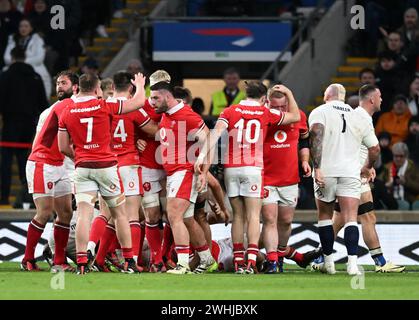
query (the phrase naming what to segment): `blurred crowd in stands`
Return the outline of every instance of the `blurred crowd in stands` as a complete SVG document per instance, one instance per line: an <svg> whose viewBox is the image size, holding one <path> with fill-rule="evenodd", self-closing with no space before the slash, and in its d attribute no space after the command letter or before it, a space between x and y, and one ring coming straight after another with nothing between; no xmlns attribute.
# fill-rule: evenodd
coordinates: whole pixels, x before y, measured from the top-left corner
<svg viewBox="0 0 419 320"><path fill-rule="evenodd" d="M94 37L108 37L106 29L112 17L117 18L122 17L122 10L125 6L125 0L4 0L0 0L0 70L6 70L11 64L10 52L16 46L22 47L26 54L26 60L43 79L47 97L51 95L52 88L51 76L59 72L77 64L78 57L84 54L86 46L91 45ZM63 6L65 15L65 29L54 29L50 23L58 11L51 12L51 8L57 5Z"/></svg>

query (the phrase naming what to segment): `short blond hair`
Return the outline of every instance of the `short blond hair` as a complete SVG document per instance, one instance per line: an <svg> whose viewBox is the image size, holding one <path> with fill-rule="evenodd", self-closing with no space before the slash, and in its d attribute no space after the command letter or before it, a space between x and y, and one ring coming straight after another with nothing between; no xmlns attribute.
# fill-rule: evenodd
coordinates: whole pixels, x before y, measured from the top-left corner
<svg viewBox="0 0 419 320"><path fill-rule="evenodd" d="M337 98L337 100L341 101L345 101L346 94L346 90L343 85L336 83L329 85L326 90L327 92L328 90L328 96L330 97Z"/></svg>
<svg viewBox="0 0 419 320"><path fill-rule="evenodd" d="M156 83L163 82L170 83L171 81L171 76L164 70L158 70L151 74L150 77L150 86L152 86L156 84Z"/></svg>

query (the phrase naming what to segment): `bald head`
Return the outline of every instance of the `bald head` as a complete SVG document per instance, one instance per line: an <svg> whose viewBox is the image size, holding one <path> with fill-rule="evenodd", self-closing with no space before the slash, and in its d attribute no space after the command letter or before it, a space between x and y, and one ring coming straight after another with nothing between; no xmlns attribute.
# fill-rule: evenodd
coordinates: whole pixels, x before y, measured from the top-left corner
<svg viewBox="0 0 419 320"><path fill-rule="evenodd" d="M325 102L336 100L345 102L346 91L342 84L332 84L330 85L329 85L325 91L324 96L324 102Z"/></svg>

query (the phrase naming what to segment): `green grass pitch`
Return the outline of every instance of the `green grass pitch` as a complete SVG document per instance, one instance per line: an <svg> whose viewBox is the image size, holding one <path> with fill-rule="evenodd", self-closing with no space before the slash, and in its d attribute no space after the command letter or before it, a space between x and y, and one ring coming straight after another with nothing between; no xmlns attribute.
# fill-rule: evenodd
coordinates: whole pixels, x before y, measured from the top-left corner
<svg viewBox="0 0 419 320"><path fill-rule="evenodd" d="M254 275L239 275L224 273L219 273L200 275L188 275L180 276L164 274L152 274L90 273L85 276L80 276L66 273L64 277L64 290L55 290L51 288L51 282L53 275L47 271L32 273L20 271L18 263L1 263L0 268L0 299L95 299L104 300L108 299L191 300L221 300L228 299L253 300L318 299L322 300L371 299L381 299L402 300L419 299L419 266L407 267L407 272L400 274L375 274L371 266L365 267L364 289L351 289L351 282L357 282L360 286L362 281L356 281L346 274L344 265L337 265L338 274L332 276L300 269L291 265L285 265L285 273L273 275L258 274ZM46 271L48 266L41 264Z"/></svg>

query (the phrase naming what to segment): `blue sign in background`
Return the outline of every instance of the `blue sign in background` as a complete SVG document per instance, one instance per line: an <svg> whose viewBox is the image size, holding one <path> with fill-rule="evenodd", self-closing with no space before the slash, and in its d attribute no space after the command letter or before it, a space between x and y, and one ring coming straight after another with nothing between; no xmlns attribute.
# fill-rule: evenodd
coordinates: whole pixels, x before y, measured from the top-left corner
<svg viewBox="0 0 419 320"><path fill-rule="evenodd" d="M257 51L265 52L279 51L283 50L291 38L292 34L291 25L289 22L261 22L247 23L233 22L229 23L207 22L156 22L153 29L154 33L154 51L234 51L238 52ZM242 45L235 45L234 42L242 40Z"/></svg>

